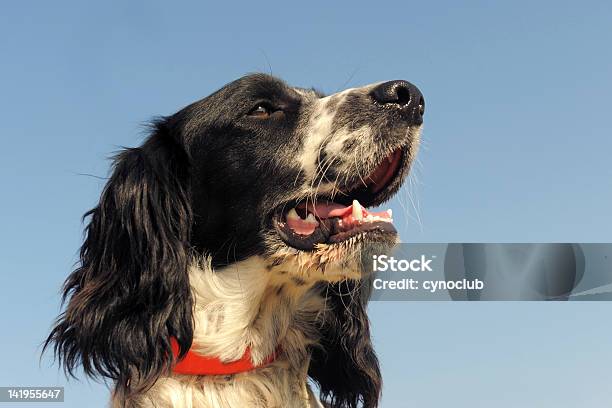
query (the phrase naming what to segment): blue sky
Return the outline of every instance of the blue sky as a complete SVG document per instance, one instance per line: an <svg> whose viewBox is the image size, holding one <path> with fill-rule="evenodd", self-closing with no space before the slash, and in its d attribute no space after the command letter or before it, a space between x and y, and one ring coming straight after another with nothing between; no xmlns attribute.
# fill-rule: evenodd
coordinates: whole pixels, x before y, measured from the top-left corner
<svg viewBox="0 0 612 408"><path fill-rule="evenodd" d="M38 365L39 346L59 308L58 288L74 263L82 232L80 216L95 204L104 181L88 175L106 176L109 163L106 158L120 146L136 146L143 138L143 124L155 115L168 114L248 72L269 71L295 85L313 86L330 93L340 89L388 79L407 79L421 87L427 102L423 148L411 184L392 202L404 242L610 242L612 195L610 97L612 93L612 5L608 2L523 1L503 2L304 2L300 4L273 2L207 5L203 2L41 2L6 3L0 16L0 120L2 198L0 205L0 322L3 326L0 351L0 385L67 385L65 407L104 407L108 390L92 382L68 382L46 358ZM370 309L385 382L383 407L577 407L609 406L612 355L611 305L604 303L377 303Z"/></svg>

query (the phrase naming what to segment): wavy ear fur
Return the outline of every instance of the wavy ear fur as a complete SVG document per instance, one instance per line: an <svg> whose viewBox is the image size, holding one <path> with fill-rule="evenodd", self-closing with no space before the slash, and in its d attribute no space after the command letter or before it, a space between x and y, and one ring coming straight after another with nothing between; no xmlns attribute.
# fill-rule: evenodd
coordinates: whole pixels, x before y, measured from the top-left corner
<svg viewBox="0 0 612 408"><path fill-rule="evenodd" d="M117 382L117 391L125 393L150 387L160 375L168 370L172 360L170 336L177 338L182 356L190 347L193 333L192 302L187 273L189 254L189 238L192 221L188 184L189 162L187 153L168 128L166 120L156 122L154 132L141 147L124 150L115 157L112 175L102 193L98 206L86 213L84 218L89 217L85 240L80 251L80 264L64 284L63 300L68 302L66 309L59 317L44 346L52 346L55 355L70 375L82 364L85 373L93 377L109 377Z"/></svg>
<svg viewBox="0 0 612 408"><path fill-rule="evenodd" d="M370 337L369 322L366 311L370 285L364 282L345 281L328 285L323 291L327 296L326 306L330 309L329 315L320 331L320 347L313 349L309 371L309 376L319 385L322 397L333 408L373 408L377 407L381 393L382 381L378 361L373 348Z"/></svg>

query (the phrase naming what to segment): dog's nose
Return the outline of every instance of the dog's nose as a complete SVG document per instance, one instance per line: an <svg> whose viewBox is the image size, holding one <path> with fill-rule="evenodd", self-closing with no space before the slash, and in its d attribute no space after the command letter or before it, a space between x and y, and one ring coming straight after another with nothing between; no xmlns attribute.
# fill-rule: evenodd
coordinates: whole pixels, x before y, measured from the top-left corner
<svg viewBox="0 0 612 408"><path fill-rule="evenodd" d="M396 107L409 114L410 118L417 122L418 124L422 123L422 119L425 105L424 99L419 89L414 85L407 81L401 80L393 80L378 85L369 93L373 100L379 104Z"/></svg>

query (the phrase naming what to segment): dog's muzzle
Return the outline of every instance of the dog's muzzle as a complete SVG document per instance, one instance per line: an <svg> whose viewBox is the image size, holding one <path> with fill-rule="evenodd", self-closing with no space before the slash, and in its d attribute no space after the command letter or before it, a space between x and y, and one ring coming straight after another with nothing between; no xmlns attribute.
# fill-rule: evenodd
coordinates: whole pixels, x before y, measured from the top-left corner
<svg viewBox="0 0 612 408"><path fill-rule="evenodd" d="M312 195L281 203L272 218L272 224L282 240L288 245L299 250L315 250L326 244L338 244L359 236L360 240L395 242L397 232L394 226L391 211L374 212L368 209L384 202L398 190L407 173L416 150L424 113L424 97L416 86L405 80L394 80L351 90L326 98L314 109L308 134L316 142L306 146L312 150L319 152L319 164L310 187L316 187ZM326 182L335 189L319 193L319 186ZM321 152L326 153L325 160L320 160ZM335 98L337 106L329 107ZM325 133L322 129L331 128Z"/></svg>

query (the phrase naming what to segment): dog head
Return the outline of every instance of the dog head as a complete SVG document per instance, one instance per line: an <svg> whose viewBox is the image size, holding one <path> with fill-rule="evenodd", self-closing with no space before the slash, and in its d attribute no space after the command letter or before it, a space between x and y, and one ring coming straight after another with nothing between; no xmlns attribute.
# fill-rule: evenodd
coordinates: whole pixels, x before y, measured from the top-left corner
<svg viewBox="0 0 612 408"><path fill-rule="evenodd" d="M334 268L332 260L343 263L342 270L347 273L346 258L362 252L362 247L378 243L394 243L396 233L389 213L370 214L365 208L381 204L399 188L417 150L423 111L423 99L417 88L405 81L393 81L349 90L325 97L312 90L293 88L268 75L251 75L235 81L209 97L186 108L174 116L172 128L180 127L180 143L188 153L192 166L191 190L193 202L194 224L192 241L196 248L212 255L214 264L228 264L256 254L272 258L296 257L318 268Z"/></svg>
<svg viewBox="0 0 612 408"><path fill-rule="evenodd" d="M193 336L193 306L187 271L194 252L211 258L212 266L223 266L255 256L264 257L271 267L293 263L306 271L307 279L332 282L361 278L361 256L390 247L397 239L390 212L373 213L366 208L381 204L399 189L417 151L424 105L419 89L405 81L391 81L348 90L326 97L313 90L292 87L269 75L255 74L236 80L207 97L155 122L150 136L140 147L123 150L115 159L113 173L103 191L98 206L91 210L78 268L67 279L63 297L71 300L46 342L52 344L69 373L80 363L88 374L107 376L117 381L117 387L148 386L171 364L170 337L178 339L181 357L190 348ZM328 369L323 371L324 355L314 355L310 375L320 383L323 392L336 396L336 401L364 401L369 388L377 400L380 384L378 368L371 348L363 301L352 310L339 310L335 320L323 328L327 355L335 347L338 370L355 371L352 386ZM329 291L332 305L344 296L335 286Z"/></svg>

